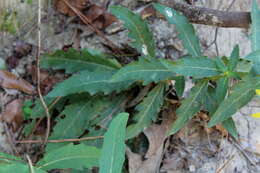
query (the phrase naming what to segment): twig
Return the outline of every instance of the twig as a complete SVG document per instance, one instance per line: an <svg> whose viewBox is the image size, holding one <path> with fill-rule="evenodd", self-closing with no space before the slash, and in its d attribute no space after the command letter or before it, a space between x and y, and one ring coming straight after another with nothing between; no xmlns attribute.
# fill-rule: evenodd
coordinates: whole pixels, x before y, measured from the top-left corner
<svg viewBox="0 0 260 173"><path fill-rule="evenodd" d="M236 140L237 139L235 139L231 137L229 138L228 138L231 143L241 152L244 157L248 160L250 164L256 166L256 164L250 157L249 155L248 157L248 155L239 144Z"/></svg>
<svg viewBox="0 0 260 173"><path fill-rule="evenodd" d="M41 43L41 11L41 0L38 0L38 45L37 58L36 56L37 62L37 90L40 100L41 103L45 111L47 118L47 126L45 138L45 142L43 144L45 145L49 135L50 131L50 114L47 106L42 95L40 85L40 59Z"/></svg>
<svg viewBox="0 0 260 173"><path fill-rule="evenodd" d="M48 140L45 142L50 143L55 143L70 142L77 142L91 140L101 139L104 137L102 136L96 136L94 137L87 137L76 139L69 139L53 140ZM25 144L28 143L26 144L31 143L41 143L44 141L42 140L22 140L20 141L16 141L16 143L21 143Z"/></svg>
<svg viewBox="0 0 260 173"><path fill-rule="evenodd" d="M183 13L189 20L192 23L208 25L216 26L221 27L232 27L245 28L249 28L251 21L250 13L248 12L230 12L217 10L206 8L198 7L182 3L179 3L172 0L165 3L165 1L159 0L159 2L172 8Z"/></svg>
<svg viewBox="0 0 260 173"><path fill-rule="evenodd" d="M230 161L234 159L235 155L233 154L221 167L216 170L216 173L220 173L228 164Z"/></svg>
<svg viewBox="0 0 260 173"><path fill-rule="evenodd" d="M218 34L219 28L218 26L215 30L215 34L214 39L209 45L206 49L207 49L213 45L214 43L215 47L215 48L217 56L219 56L219 51L217 41ZM234 4L236 0L233 0L229 5L227 9L226 8L225 12L228 12Z"/></svg>

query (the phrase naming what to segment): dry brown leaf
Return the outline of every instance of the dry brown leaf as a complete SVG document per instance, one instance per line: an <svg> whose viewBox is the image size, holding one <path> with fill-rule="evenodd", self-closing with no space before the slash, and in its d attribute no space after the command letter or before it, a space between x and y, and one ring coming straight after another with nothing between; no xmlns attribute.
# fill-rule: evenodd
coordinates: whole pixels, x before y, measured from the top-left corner
<svg viewBox="0 0 260 173"><path fill-rule="evenodd" d="M97 5L93 4L93 6L92 4L84 14L86 15L86 16L96 28L101 29L103 29L107 27L116 21L117 21L116 17L106 11L106 9Z"/></svg>
<svg viewBox="0 0 260 173"><path fill-rule="evenodd" d="M3 70L0 70L0 86L4 88L10 89L14 89L25 92L26 93L31 95L35 93L35 88L28 82L7 71Z"/></svg>
<svg viewBox="0 0 260 173"><path fill-rule="evenodd" d="M140 13L142 18L145 19L156 14L156 13L155 9L151 6L149 6L145 8L140 12L142 13Z"/></svg>
<svg viewBox="0 0 260 173"><path fill-rule="evenodd" d="M59 12L65 15L72 16L76 16L76 15L66 4L63 0L55 0L54 5ZM88 6L89 2L89 0L67 0L68 4L69 3L74 7L79 10L83 10L84 9Z"/></svg>
<svg viewBox="0 0 260 173"><path fill-rule="evenodd" d="M2 114L2 118L5 122L13 124L14 130L18 129L22 123L23 121L23 116L22 112L23 100L21 99L16 99L14 100L8 104L7 104L5 109L3 113Z"/></svg>
<svg viewBox="0 0 260 173"><path fill-rule="evenodd" d="M228 131L221 125L217 125L215 126L216 130L218 130L221 134L221 135L225 137L228 136Z"/></svg>
<svg viewBox="0 0 260 173"><path fill-rule="evenodd" d="M173 121L174 114L175 113L171 110L164 112L164 120L161 125L154 124L152 125L148 128L144 130L144 134L147 136L149 143L149 147L147 152L145 156L145 160L143 161L141 156L135 153L132 153L128 148L127 154L129 162L129 172L132 173L154 173L158 172L162 159L165 140L167 136L168 135L166 135Z"/></svg>

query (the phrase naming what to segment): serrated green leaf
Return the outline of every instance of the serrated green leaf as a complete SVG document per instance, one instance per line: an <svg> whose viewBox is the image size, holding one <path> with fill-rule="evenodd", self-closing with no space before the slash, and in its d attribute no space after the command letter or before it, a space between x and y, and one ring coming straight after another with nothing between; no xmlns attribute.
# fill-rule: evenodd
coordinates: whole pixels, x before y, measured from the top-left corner
<svg viewBox="0 0 260 173"><path fill-rule="evenodd" d="M138 105L137 105L136 109L138 112L133 118L136 122L135 124L131 124L131 125L127 127L127 139L131 138L137 135L141 132L147 127L151 124L152 120L156 121L155 120L161 107L163 103L164 99L163 95L165 87L165 84L161 83L156 86L156 87L152 89L144 100Z"/></svg>
<svg viewBox="0 0 260 173"><path fill-rule="evenodd" d="M44 156L38 163L38 168L45 170L57 169L61 169L72 168L81 170L84 168L90 168L94 166L98 166L98 162L100 157L100 150L96 148L91 146L87 146L83 144L76 145L70 144L67 145L58 149L47 152Z"/></svg>
<svg viewBox="0 0 260 173"><path fill-rule="evenodd" d="M41 60L41 67L44 68L51 68L56 70L65 69L66 73L72 73L86 70L90 71L101 70L105 70L103 71L110 70L108 71L114 70L120 68L120 64L114 59L109 58L107 55L88 49L83 49L82 51L78 51L74 49L69 49L69 50L65 52L61 50L59 50L52 54L45 54Z"/></svg>
<svg viewBox="0 0 260 173"><path fill-rule="evenodd" d="M208 82L206 81L201 81L195 85L191 90L188 97L182 102L181 106L177 109L176 113L177 115L177 119L173 124L170 131L169 130L168 135L171 135L175 133L185 126L184 125L201 109L203 105L203 101L205 98L205 97L207 90Z"/></svg>
<svg viewBox="0 0 260 173"><path fill-rule="evenodd" d="M153 34L151 33L147 24L139 15L134 13L128 9L124 7L118 6L111 6L110 9L111 13L124 22L124 26L129 30L129 34L128 36L134 40L131 44L131 46L137 49L140 53L149 58L154 58L155 56L155 44L153 38Z"/></svg>
<svg viewBox="0 0 260 173"><path fill-rule="evenodd" d="M242 81L239 82L232 91L230 95L222 102L217 110L212 117L209 123L208 124L209 128L229 118L235 113L242 107L245 105L254 97L255 93L255 89L260 86L260 78L254 78L248 77Z"/></svg>
<svg viewBox="0 0 260 173"><path fill-rule="evenodd" d="M152 82L156 82L167 79L168 78L175 75L174 74L174 73L163 65L161 63L159 60L148 60L140 57L139 61L136 61L129 64L123 67L117 72L113 76L111 81L113 82L117 82L130 80L137 81L143 81L144 85L145 85Z"/></svg>
<svg viewBox="0 0 260 173"><path fill-rule="evenodd" d="M259 22L260 15L260 11L257 3L256 0L253 0L251 11L251 22L252 20L251 28L252 32L251 39L251 43L252 51L255 51L260 50L260 20Z"/></svg>
<svg viewBox="0 0 260 173"><path fill-rule="evenodd" d="M81 101L79 101L70 105L65 108L61 115L65 115L65 119L60 117L56 120L57 124L54 128L53 132L49 138L50 139L62 139L77 138L82 135L85 130L90 128L95 125L101 125L103 128L106 127L106 123L110 122L110 120L115 113L117 113L119 104L125 99L125 95L120 95L115 97L115 95L112 100L111 97L103 97L95 96L90 99L86 99ZM64 145L64 143L48 143L46 149L48 151L58 148ZM106 122L100 122L104 120Z"/></svg>
<svg viewBox="0 0 260 173"><path fill-rule="evenodd" d="M220 104L225 98L227 94L228 89L229 79L228 77L224 77L219 79L218 78L216 90L216 94L215 96L218 104Z"/></svg>
<svg viewBox="0 0 260 173"><path fill-rule="evenodd" d="M218 68L215 61L211 59L203 57L196 57L192 58L183 58L176 61L176 62L164 59L161 59L162 64L163 64L170 70L175 73L185 76L191 76L197 78L210 77L219 75L221 72Z"/></svg>
<svg viewBox="0 0 260 173"><path fill-rule="evenodd" d="M100 170L98 171L101 173L121 173L123 165L125 158L125 151L126 147L125 142L126 130L126 126L128 118L128 114L126 113L120 113L113 119L110 125L108 130L105 134L104 139L104 143L102 148L101 155L99 163Z"/></svg>
<svg viewBox="0 0 260 173"><path fill-rule="evenodd" d="M188 50L189 54L193 56L200 56L202 55L200 45L199 40L195 33L195 31L192 25L193 24L190 24L187 18L178 12L169 7L156 3L153 4L156 10L157 10L165 16L169 23L173 24L175 25L177 30L179 33L179 37L183 42L184 47Z"/></svg>
<svg viewBox="0 0 260 173"><path fill-rule="evenodd" d="M233 50L231 54L229 64L228 62L228 67L229 71L233 71L236 67L239 61L239 47L240 46L236 45Z"/></svg>
<svg viewBox="0 0 260 173"><path fill-rule="evenodd" d="M132 81L116 82L111 82L111 79L115 72L113 71L108 72L102 71L88 72L90 71L83 71L79 73L81 74L76 74L64 81L55 86L54 89L46 96L49 97L66 96L70 94L80 93L83 92L87 92L91 94L91 95L95 94L99 92L103 92L106 94L110 93L114 91L119 91L127 88L133 83Z"/></svg>

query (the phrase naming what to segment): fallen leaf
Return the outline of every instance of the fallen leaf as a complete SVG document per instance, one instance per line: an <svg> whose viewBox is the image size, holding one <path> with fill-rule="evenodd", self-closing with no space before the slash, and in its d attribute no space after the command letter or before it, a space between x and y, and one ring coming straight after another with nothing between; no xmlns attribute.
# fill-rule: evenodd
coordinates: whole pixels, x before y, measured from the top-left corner
<svg viewBox="0 0 260 173"><path fill-rule="evenodd" d="M32 45L23 41L19 40L17 41L13 44L13 50L12 55L7 58L6 60L7 66L8 64L9 69L13 69L14 68L18 65L21 58L28 55L32 50Z"/></svg>
<svg viewBox="0 0 260 173"><path fill-rule="evenodd" d="M41 92L44 96L45 95L52 89L55 84L63 80L64 79L64 75L60 76L56 73L56 75L51 75L49 71L44 69L40 69L40 86ZM32 75L32 79L33 83L37 84L37 69L35 65L32 65L31 68L28 69L28 73ZM58 76L60 77L57 77Z"/></svg>
<svg viewBox="0 0 260 173"><path fill-rule="evenodd" d="M6 64L7 64L9 69L13 69L13 68L17 67L17 66L19 63L19 58L13 55L9 56L6 60Z"/></svg>
<svg viewBox="0 0 260 173"><path fill-rule="evenodd" d="M15 89L26 93L31 95L35 93L35 88L28 82L7 71L3 70L0 70L0 86L4 88L11 89Z"/></svg>
<svg viewBox="0 0 260 173"><path fill-rule="evenodd" d="M16 99L6 105L5 109L2 114L2 119L6 122L12 124L13 124L14 131L15 131L19 128L23 121L23 116L22 112L23 100L21 99Z"/></svg>
<svg viewBox="0 0 260 173"><path fill-rule="evenodd" d="M67 5L63 0L55 0L54 5L59 12L65 15L72 16L76 16L76 15ZM69 3L74 7L79 10L81 11L82 10L86 8L89 4L89 0L65 0Z"/></svg>
<svg viewBox="0 0 260 173"><path fill-rule="evenodd" d="M13 48L14 56L16 56L18 58L22 58L23 56L27 56L32 50L32 45L23 41L19 40L14 43Z"/></svg>
<svg viewBox="0 0 260 173"><path fill-rule="evenodd" d="M156 14L156 10L151 6L148 6L142 10L140 14L141 14L142 19L145 19Z"/></svg>
<svg viewBox="0 0 260 173"><path fill-rule="evenodd" d="M128 158L129 172L130 173L155 173L159 172L160 165L162 160L165 140L167 136L168 135L166 135L173 121L174 114L173 110L163 111L163 116L164 120L161 125L154 124L152 125L148 128L144 130L144 133L148 139L149 143L149 147L147 152L145 156L145 160L142 160L142 158L139 154L133 153L129 148L126 153Z"/></svg>
<svg viewBox="0 0 260 173"><path fill-rule="evenodd" d="M89 7L88 8L85 13L84 13L89 20L89 21L93 22L95 20L101 15L103 15L106 11L104 8L94 4L93 4Z"/></svg>
<svg viewBox="0 0 260 173"><path fill-rule="evenodd" d="M100 6L94 4L89 7L88 8L84 13L89 20L95 27L99 29L103 29L107 27L116 21L117 21L116 17L106 11L106 9Z"/></svg>

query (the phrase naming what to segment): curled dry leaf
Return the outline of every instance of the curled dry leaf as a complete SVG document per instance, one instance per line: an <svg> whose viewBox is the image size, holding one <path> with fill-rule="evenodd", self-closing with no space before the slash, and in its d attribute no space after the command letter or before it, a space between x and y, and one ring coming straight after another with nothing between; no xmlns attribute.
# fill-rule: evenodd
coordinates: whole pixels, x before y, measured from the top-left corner
<svg viewBox="0 0 260 173"><path fill-rule="evenodd" d="M31 95L35 93L35 88L28 82L7 71L3 70L0 70L0 86L4 88L11 89L15 89L26 93Z"/></svg>
<svg viewBox="0 0 260 173"><path fill-rule="evenodd" d="M2 120L8 123L9 123L13 124L14 130L18 129L22 123L23 121L23 116L22 112L23 100L21 99L16 99L6 105L4 112L2 114Z"/></svg>

